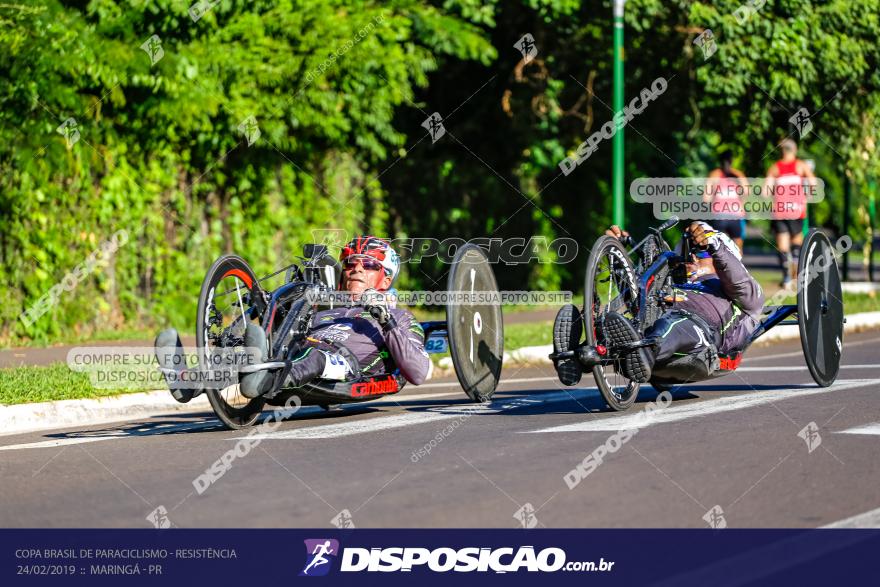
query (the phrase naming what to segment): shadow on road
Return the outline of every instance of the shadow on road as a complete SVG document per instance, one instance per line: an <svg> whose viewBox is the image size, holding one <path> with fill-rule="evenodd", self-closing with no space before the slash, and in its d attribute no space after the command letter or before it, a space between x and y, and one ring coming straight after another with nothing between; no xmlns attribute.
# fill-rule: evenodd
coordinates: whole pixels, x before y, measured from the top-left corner
<svg viewBox="0 0 880 587"><path fill-rule="evenodd" d="M453 400L420 399L416 398L395 401L392 396L373 404L353 404L328 411L316 406L307 406L284 416L284 422L302 422L346 420L353 416L379 413L390 407L399 407L408 412L441 412L451 414L491 416L491 415L522 416L555 414L611 413L596 388L574 388L561 390L557 388L502 392L496 394L492 402L485 404L476 404L464 398ZM46 434L45 438L55 439L129 437L217 432L242 433L228 430L209 411L189 414L175 414L171 416L156 416L148 421L117 424L95 429ZM677 387L671 391L674 402L699 399L693 392L748 392L786 389L811 388L810 384L793 385L771 384L690 384ZM645 385L640 390L637 403L655 402L659 392L650 385ZM273 422L273 411L265 409L261 420L263 424ZM552 402L541 396L553 396Z"/></svg>

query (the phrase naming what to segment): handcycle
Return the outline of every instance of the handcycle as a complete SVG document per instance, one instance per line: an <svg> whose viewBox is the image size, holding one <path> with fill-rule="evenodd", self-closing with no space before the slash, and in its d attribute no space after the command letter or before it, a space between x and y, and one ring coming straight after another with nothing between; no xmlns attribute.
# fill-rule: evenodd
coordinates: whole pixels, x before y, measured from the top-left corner
<svg viewBox="0 0 880 587"><path fill-rule="evenodd" d="M655 340L643 334L673 304L666 300L674 299L672 288L700 290L700 284L686 283L682 261L690 256L688 238L682 237L679 254L672 250L662 234L677 225L678 217L672 217L637 243L630 237L624 242L606 234L597 239L587 262L583 309L568 304L560 309L554 322L554 352L549 357L556 363L567 360L568 367L592 372L600 393L608 406L614 410L626 410L636 401L641 384L623 377L620 368L621 357L634 349L655 344ZM805 361L813 380L821 387L831 386L838 374L842 352L845 319L839 270L832 245L827 236L817 229L812 229L805 238L798 263L797 304L765 306L757 326L742 346L724 354L709 348L710 361L696 360L691 356L680 357L654 370L649 383L660 392L675 386L720 377L734 372L739 366L748 347L769 330L780 325L797 325ZM643 337L636 342L615 347L605 339L601 326L603 319L610 312L617 312L629 320ZM566 348L563 341L576 341Z"/></svg>
<svg viewBox="0 0 880 587"><path fill-rule="evenodd" d="M247 428L256 422L265 406L289 406L291 398L301 405L316 405L327 409L342 404L367 401L398 393L407 382L397 368L375 376L364 373L353 359L354 372L343 381L315 380L300 387L285 386L287 370L306 342L312 318L319 309L317 301L336 290L339 265L323 245L307 244L297 262L258 279L247 262L237 255L223 255L214 262L204 278L198 301L196 324L196 343L201 367L219 364L218 357L230 357L234 377L221 384L202 382L201 386L219 420L230 429ZM483 295L455 299L446 305L446 320L420 321L425 337L425 348L428 353L450 353L455 372L464 392L476 403L491 400L500 378L503 354L503 325L500 304ZM499 292L495 276L484 250L472 243L459 248L452 262L447 283L450 292ZM266 331L266 360L253 361L246 357L245 333L250 323ZM238 376L247 373L260 373L260 378L267 378L267 391L256 397L247 397L241 393ZM180 343L175 331L172 338L156 339L156 357ZM271 290L264 289L263 282L285 273L283 285ZM173 369L160 368L169 382Z"/></svg>

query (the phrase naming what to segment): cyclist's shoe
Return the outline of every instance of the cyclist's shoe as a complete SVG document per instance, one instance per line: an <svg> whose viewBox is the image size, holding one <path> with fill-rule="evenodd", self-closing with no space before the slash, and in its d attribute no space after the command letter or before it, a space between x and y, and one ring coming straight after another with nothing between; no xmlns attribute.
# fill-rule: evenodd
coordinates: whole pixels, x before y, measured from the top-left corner
<svg viewBox="0 0 880 587"><path fill-rule="evenodd" d="M173 328L161 331L154 341L154 350L159 366L175 400L181 403L186 403L201 393L202 390L198 388L186 387L192 383L187 381L187 375L196 371L187 369L183 346L177 331Z"/></svg>
<svg viewBox="0 0 880 587"><path fill-rule="evenodd" d="M650 350L643 348L638 348L621 355L618 365L619 371L627 378L635 382L644 383L650 379L653 363ZM614 312L610 312L605 317L602 324L602 329L609 346L613 348L639 341L641 338L634 326L624 317Z"/></svg>
<svg viewBox="0 0 880 587"><path fill-rule="evenodd" d="M244 344L249 355L245 365L253 365L266 362L268 358L268 346L266 333L260 326L254 323L248 323L245 331ZM251 399L258 397L269 390L275 375L266 370L260 370L249 373L239 373L240 392L244 396Z"/></svg>
<svg viewBox="0 0 880 587"><path fill-rule="evenodd" d="M578 346L582 332L582 318L578 308L568 303L560 309L554 322L553 333L553 347L556 354L572 350ZM583 371L576 358L567 358L553 361L555 369L560 380L564 385L571 386L576 385L581 379Z"/></svg>

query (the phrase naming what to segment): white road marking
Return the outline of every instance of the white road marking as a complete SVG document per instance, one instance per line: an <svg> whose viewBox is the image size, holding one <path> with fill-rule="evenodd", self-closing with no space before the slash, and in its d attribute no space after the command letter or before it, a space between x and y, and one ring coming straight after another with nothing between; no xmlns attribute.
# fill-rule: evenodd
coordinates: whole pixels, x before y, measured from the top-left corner
<svg viewBox="0 0 880 587"><path fill-rule="evenodd" d="M541 377L520 378L506 379L501 379L499 385L521 383L527 383L543 381L554 381L558 383L558 378L554 376L545 376ZM429 383L418 386L418 389L442 388L449 387L455 387L460 388L461 386L457 380L453 382L449 382Z"/></svg>
<svg viewBox="0 0 880 587"><path fill-rule="evenodd" d="M736 372L770 372L781 371L804 371L806 366L777 366L775 367L741 367L736 370ZM880 369L880 365L874 364L875 365L861 364L859 365L841 365L839 369Z"/></svg>
<svg viewBox="0 0 880 587"><path fill-rule="evenodd" d="M425 411L375 417L337 424L321 424L300 428L234 438L230 440L245 438L267 440L280 440L327 439L423 424L458 418L464 419L474 415L486 415L500 413L519 408L574 400L597 393L595 387L561 392L553 392L527 397L495 400L489 404L469 404L436 408Z"/></svg>
<svg viewBox="0 0 880 587"><path fill-rule="evenodd" d="M880 435L880 422L873 423L835 432L841 434L849 434L872 435Z"/></svg>
<svg viewBox="0 0 880 587"><path fill-rule="evenodd" d="M611 432L625 429L642 428L657 424L674 422L699 417L749 408L782 400L841 391L880 384L877 379L841 381L827 388L795 388L755 392L685 404L678 407L674 401L669 408L654 411L650 418L646 418L640 411L626 415L606 417L600 419L536 430L526 433L563 432Z"/></svg>
<svg viewBox="0 0 880 587"><path fill-rule="evenodd" d="M466 404L446 408L456 413L444 414L435 411L386 416L346 424L328 425L322 426L330 431L328 436L312 432L313 428L303 428L304 437L324 438L359 433L360 424L372 422L364 432L413 425L421 423L458 417L474 408L483 413L496 413L497 407L519 402L511 407L521 407L527 400L518 399L498 400L489 406L482 406L475 404ZM59 447L68 445L104 441L139 436L157 435L165 433L190 431L208 427L220 427L218 422L192 424L184 423L159 430L136 433L120 430L113 430L101 436L81 436L1 446L0 451ZM393 406L407 400L419 400L461 395L463 399L467 396L460 392L446 392L431 394L409 394L389 397L387 401L348 404L342 409L356 409L364 404L372 407ZM285 410L283 414L285 419L295 415L305 415L323 411L319 407L306 406L297 411ZM556 380L550 377L509 379L511 383L541 380ZM340 434L334 434L335 426L350 426L354 427L356 431L351 432L346 429ZM595 393L595 388L579 390L583 392ZM268 419L273 412L266 410L263 417ZM569 393L563 392L557 395L570 399ZM377 420L387 421L386 425L376 425ZM458 382L447 385L461 387ZM425 414L430 417L424 419Z"/></svg>
<svg viewBox="0 0 880 587"><path fill-rule="evenodd" d="M460 396L464 398L468 397L462 392L442 392L444 393L422 394L416 394L394 395L388 396L387 401L371 402L367 403L372 406L390 404L396 403L399 400L415 400L437 398L441 397ZM347 404L354 406L359 405L357 402L353 404Z"/></svg>
<svg viewBox="0 0 880 587"><path fill-rule="evenodd" d="M117 438L120 436L114 435L112 436L103 436L83 437L67 438L52 440L4 446L0 447L0 451L15 450L33 448L48 448L76 444L95 442Z"/></svg>
<svg viewBox="0 0 880 587"><path fill-rule="evenodd" d="M823 528L880 528L880 508L869 511L820 527Z"/></svg>
<svg viewBox="0 0 880 587"><path fill-rule="evenodd" d="M338 424L320 424L304 428L261 434L257 434L247 437L236 437L231 440L238 440L244 438L250 438L256 440L324 439L340 437L363 433L374 432L432 422L457 417L453 415L428 412L415 412L388 416L378 417Z"/></svg>

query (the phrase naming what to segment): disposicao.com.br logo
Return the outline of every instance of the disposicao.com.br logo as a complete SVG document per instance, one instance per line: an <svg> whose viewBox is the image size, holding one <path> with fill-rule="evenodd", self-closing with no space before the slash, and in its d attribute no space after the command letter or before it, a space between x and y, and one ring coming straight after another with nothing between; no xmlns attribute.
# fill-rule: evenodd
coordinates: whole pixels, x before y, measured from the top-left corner
<svg viewBox="0 0 880 587"><path fill-rule="evenodd" d="M337 540L333 539L304 539L306 550L306 563L299 576L322 576L327 574L331 567L331 557L335 558L338 554L339 550L339 544Z"/></svg>
<svg viewBox="0 0 880 587"><path fill-rule="evenodd" d="M419 547L395 547L373 548L348 547L343 549L339 572L408 572L424 569L434 572L485 572L504 573L524 571L530 572L583 571L610 571L615 563L602 558L598 561L567 561L564 549L551 547L536 551L533 546L522 546L517 548L509 547L490 548L486 547L467 547L458 549L446 547L431 549ZM328 573L330 566L327 555L336 556L339 543L326 539L306 541L308 556L302 576L314 576Z"/></svg>

